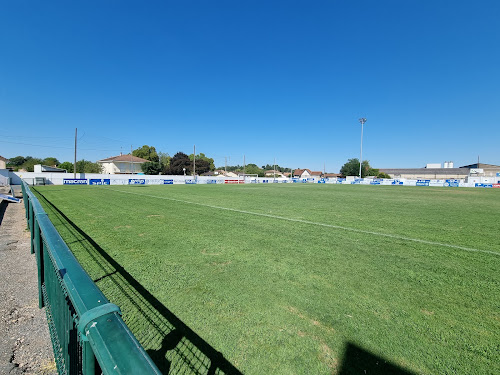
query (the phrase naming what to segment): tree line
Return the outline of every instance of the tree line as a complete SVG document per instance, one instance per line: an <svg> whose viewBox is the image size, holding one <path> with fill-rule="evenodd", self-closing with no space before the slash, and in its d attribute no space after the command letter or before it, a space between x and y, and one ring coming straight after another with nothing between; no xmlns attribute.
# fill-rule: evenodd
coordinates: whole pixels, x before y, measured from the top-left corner
<svg viewBox="0 0 500 375"><path fill-rule="evenodd" d="M54 157L47 157L43 159L30 156L17 156L9 159L6 167L15 171L24 170L28 172L34 172L34 165L38 164L57 167L62 169L66 169L68 173L73 173L74 163L66 161L61 164L58 159ZM83 159L76 162L76 173L101 173L101 166L97 163L96 163Z"/></svg>
<svg viewBox="0 0 500 375"><path fill-rule="evenodd" d="M195 165L193 164L194 154L187 154L179 151L172 158L168 153L162 152L158 152L154 146L144 145L132 151L132 155L147 160L141 167L144 174L151 175L156 175L160 174L167 175L192 175L194 167L196 174L202 174L206 172L215 170L214 159L209 157L202 153L196 154L196 161ZM72 162L67 161L60 163L58 159L54 157L47 157L43 159L30 156L17 156L10 159L7 164L7 168L13 169L14 171L23 170L30 172L34 172L34 165L39 164L58 167L62 169L66 169L68 173L73 173L74 166ZM227 166L221 166L216 169L225 169L230 172L253 174L263 178L265 171L274 169L283 173L290 171L290 168L267 164L260 167L253 163L249 163L244 166L239 165ZM98 163L82 159L76 162L76 173L102 173L102 166ZM359 159L353 158L347 161L340 169L341 176L359 176ZM364 160L361 165L361 177L374 176L381 178L390 178L390 176L381 172L377 169L371 167L368 160Z"/></svg>

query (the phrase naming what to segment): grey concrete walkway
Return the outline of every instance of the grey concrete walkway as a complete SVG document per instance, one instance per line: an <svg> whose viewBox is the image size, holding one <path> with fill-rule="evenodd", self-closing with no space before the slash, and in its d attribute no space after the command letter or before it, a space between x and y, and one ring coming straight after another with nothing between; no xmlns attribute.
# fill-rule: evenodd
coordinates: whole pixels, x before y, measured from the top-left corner
<svg viewBox="0 0 500 375"><path fill-rule="evenodd" d="M29 233L26 229L26 223L23 204L2 202L0 206L0 374L42 374L47 375L57 374L46 320L45 311L38 308L38 297L36 260L34 256L30 254Z"/></svg>

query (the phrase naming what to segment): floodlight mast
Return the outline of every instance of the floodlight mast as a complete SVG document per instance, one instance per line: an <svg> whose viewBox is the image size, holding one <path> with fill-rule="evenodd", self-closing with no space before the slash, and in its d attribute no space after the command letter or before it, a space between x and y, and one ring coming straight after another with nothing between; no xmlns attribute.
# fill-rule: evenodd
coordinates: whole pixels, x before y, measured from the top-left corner
<svg viewBox="0 0 500 375"><path fill-rule="evenodd" d="M367 121L366 118L360 118L359 121L361 124L361 141L360 154L360 158L359 162L360 162L359 173L359 177L361 180L362 176L361 174L362 170L362 154L363 136L363 126L366 121Z"/></svg>

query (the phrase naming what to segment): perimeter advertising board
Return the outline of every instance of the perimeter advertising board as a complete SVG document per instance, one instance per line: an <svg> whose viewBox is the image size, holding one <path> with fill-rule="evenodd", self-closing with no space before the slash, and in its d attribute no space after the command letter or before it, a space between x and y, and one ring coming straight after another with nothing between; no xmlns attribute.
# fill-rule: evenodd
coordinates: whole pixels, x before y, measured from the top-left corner
<svg viewBox="0 0 500 375"><path fill-rule="evenodd" d="M87 185L88 183L87 179L63 179L63 185Z"/></svg>
<svg viewBox="0 0 500 375"><path fill-rule="evenodd" d="M89 185L110 185L110 179L89 179Z"/></svg>
<svg viewBox="0 0 500 375"><path fill-rule="evenodd" d="M417 186L429 186L430 182L430 180L417 180L416 185Z"/></svg>
<svg viewBox="0 0 500 375"><path fill-rule="evenodd" d="M445 185L445 186L452 187L459 187L460 181L461 180L451 179L447 179Z"/></svg>
<svg viewBox="0 0 500 375"><path fill-rule="evenodd" d="M146 180L144 179L129 179L128 182L129 185L144 185L146 184Z"/></svg>

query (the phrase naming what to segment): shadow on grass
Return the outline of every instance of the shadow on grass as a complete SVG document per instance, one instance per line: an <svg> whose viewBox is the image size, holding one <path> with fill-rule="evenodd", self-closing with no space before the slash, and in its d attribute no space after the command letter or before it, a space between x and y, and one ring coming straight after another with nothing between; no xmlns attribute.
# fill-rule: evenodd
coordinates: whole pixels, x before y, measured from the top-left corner
<svg viewBox="0 0 500 375"><path fill-rule="evenodd" d="M414 373L409 371L389 362L386 360L352 343L348 342L346 345L343 357L338 375L356 375L360 374L379 375L414 375Z"/></svg>
<svg viewBox="0 0 500 375"><path fill-rule="evenodd" d="M241 372L218 352L184 323L157 299L90 237L39 192L36 194L46 203L47 211L52 211L58 218L59 222L52 221L65 240L76 244L85 251L77 257L87 271L109 300L119 306L124 314L124 320L163 374L177 374L181 373L204 374L241 374Z"/></svg>

